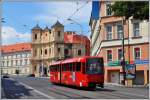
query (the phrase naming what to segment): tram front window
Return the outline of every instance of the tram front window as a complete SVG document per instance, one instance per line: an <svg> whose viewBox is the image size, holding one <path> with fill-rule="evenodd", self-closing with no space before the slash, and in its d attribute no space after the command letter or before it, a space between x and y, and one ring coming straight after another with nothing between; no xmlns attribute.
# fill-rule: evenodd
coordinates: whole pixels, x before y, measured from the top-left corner
<svg viewBox="0 0 150 100"><path fill-rule="evenodd" d="M103 72L103 59L101 58L89 58L91 59L87 59L86 69L86 73L89 74L102 74Z"/></svg>

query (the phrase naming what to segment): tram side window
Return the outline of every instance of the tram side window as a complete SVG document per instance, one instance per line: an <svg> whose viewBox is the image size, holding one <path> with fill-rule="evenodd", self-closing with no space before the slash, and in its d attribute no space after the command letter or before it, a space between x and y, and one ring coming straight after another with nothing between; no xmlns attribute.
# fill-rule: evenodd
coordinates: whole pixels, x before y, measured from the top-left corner
<svg viewBox="0 0 150 100"><path fill-rule="evenodd" d="M53 71L53 67L51 65L50 67L50 71L52 72Z"/></svg>
<svg viewBox="0 0 150 100"><path fill-rule="evenodd" d="M85 63L83 61L82 65L83 73L85 73Z"/></svg>
<svg viewBox="0 0 150 100"><path fill-rule="evenodd" d="M62 70L65 71L65 65L63 64Z"/></svg>
<svg viewBox="0 0 150 100"><path fill-rule="evenodd" d="M57 69L58 69L56 64L55 66L55 70L57 73Z"/></svg>
<svg viewBox="0 0 150 100"><path fill-rule="evenodd" d="M51 66L49 66L50 72L51 70Z"/></svg>
<svg viewBox="0 0 150 100"><path fill-rule="evenodd" d="M67 63L66 66L66 71L69 71L69 67Z"/></svg>
<svg viewBox="0 0 150 100"><path fill-rule="evenodd" d="M56 65L56 71L59 71L59 65Z"/></svg>
<svg viewBox="0 0 150 100"><path fill-rule="evenodd" d="M64 71L67 71L66 64L64 64Z"/></svg>
<svg viewBox="0 0 150 100"><path fill-rule="evenodd" d="M73 63L73 71L77 70L76 69L76 63Z"/></svg>
<svg viewBox="0 0 150 100"><path fill-rule="evenodd" d="M72 65L74 64L70 63L69 64L69 71L72 71L73 70L73 66Z"/></svg>
<svg viewBox="0 0 150 100"><path fill-rule="evenodd" d="M50 66L50 69L52 73L53 71L53 66Z"/></svg>
<svg viewBox="0 0 150 100"><path fill-rule="evenodd" d="M57 66L55 65L54 67L55 71L54 69L55 73L57 70Z"/></svg>
<svg viewBox="0 0 150 100"><path fill-rule="evenodd" d="M51 67L53 68L53 72L55 72L55 66Z"/></svg>
<svg viewBox="0 0 150 100"><path fill-rule="evenodd" d="M63 71L65 71L65 64L63 64Z"/></svg>
<svg viewBox="0 0 150 100"><path fill-rule="evenodd" d="M76 64L76 71L80 71L81 69L81 64L82 63L78 62Z"/></svg>

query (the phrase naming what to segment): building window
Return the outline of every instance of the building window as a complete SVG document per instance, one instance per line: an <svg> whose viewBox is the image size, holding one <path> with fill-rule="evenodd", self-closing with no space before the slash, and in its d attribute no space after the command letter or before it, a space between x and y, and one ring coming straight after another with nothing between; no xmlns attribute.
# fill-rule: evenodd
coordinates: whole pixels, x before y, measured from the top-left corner
<svg viewBox="0 0 150 100"><path fill-rule="evenodd" d="M58 35L60 38L60 35L61 31L58 31Z"/></svg>
<svg viewBox="0 0 150 100"><path fill-rule="evenodd" d="M11 61L10 59L8 66L11 66Z"/></svg>
<svg viewBox="0 0 150 100"><path fill-rule="evenodd" d="M26 57L26 53L23 53L22 56L23 58Z"/></svg>
<svg viewBox="0 0 150 100"><path fill-rule="evenodd" d="M17 65L20 66L20 60L18 60Z"/></svg>
<svg viewBox="0 0 150 100"><path fill-rule="evenodd" d="M2 66L4 66L4 61L2 61Z"/></svg>
<svg viewBox="0 0 150 100"><path fill-rule="evenodd" d="M17 54L17 58L20 58L22 56L19 54Z"/></svg>
<svg viewBox="0 0 150 100"><path fill-rule="evenodd" d="M34 70L35 72L37 68L35 67L37 66L34 66Z"/></svg>
<svg viewBox="0 0 150 100"><path fill-rule="evenodd" d="M45 55L47 55L47 49L45 49Z"/></svg>
<svg viewBox="0 0 150 100"><path fill-rule="evenodd" d="M122 39L123 33L123 26L121 25L117 25L117 37L118 39Z"/></svg>
<svg viewBox="0 0 150 100"><path fill-rule="evenodd" d="M13 55L13 58L16 58L16 55Z"/></svg>
<svg viewBox="0 0 150 100"><path fill-rule="evenodd" d="M138 37L139 35L139 23L133 23L133 33L134 37Z"/></svg>
<svg viewBox="0 0 150 100"><path fill-rule="evenodd" d="M26 54L28 58L29 56L30 58L30 54Z"/></svg>
<svg viewBox="0 0 150 100"><path fill-rule="evenodd" d="M16 59L15 65L17 66L18 61Z"/></svg>
<svg viewBox="0 0 150 100"><path fill-rule="evenodd" d="M7 62L5 60L4 64L5 68L7 66Z"/></svg>
<svg viewBox="0 0 150 100"><path fill-rule="evenodd" d="M11 66L13 66L13 60L11 60Z"/></svg>
<svg viewBox="0 0 150 100"><path fill-rule="evenodd" d="M35 41L37 38L37 34L35 34Z"/></svg>
<svg viewBox="0 0 150 100"><path fill-rule="evenodd" d="M24 65L22 63L22 60L20 60L20 65Z"/></svg>
<svg viewBox="0 0 150 100"><path fill-rule="evenodd" d="M108 16L112 15L111 6L110 8L111 4L110 3L106 3L106 16Z"/></svg>
<svg viewBox="0 0 150 100"><path fill-rule="evenodd" d="M4 56L4 59L7 59L7 56Z"/></svg>
<svg viewBox="0 0 150 100"><path fill-rule="evenodd" d="M11 59L11 56L7 57L10 59Z"/></svg>
<svg viewBox="0 0 150 100"><path fill-rule="evenodd" d="M123 55L123 53L122 49L118 49L118 60L121 60Z"/></svg>
<svg viewBox="0 0 150 100"><path fill-rule="evenodd" d="M37 54L37 50L34 51L34 56L38 55Z"/></svg>
<svg viewBox="0 0 150 100"><path fill-rule="evenodd" d="M107 50L107 61L112 61L112 50Z"/></svg>
<svg viewBox="0 0 150 100"><path fill-rule="evenodd" d="M78 50L78 54L80 57L81 53L81 50Z"/></svg>
<svg viewBox="0 0 150 100"><path fill-rule="evenodd" d="M112 27L113 26L110 25L106 26L106 36L107 40L111 40L112 38Z"/></svg>
<svg viewBox="0 0 150 100"><path fill-rule="evenodd" d="M7 66L9 66L9 61L7 61Z"/></svg>
<svg viewBox="0 0 150 100"><path fill-rule="evenodd" d="M58 48L58 53L60 53L60 48Z"/></svg>
<svg viewBox="0 0 150 100"><path fill-rule="evenodd" d="M49 53L51 54L51 49L50 47Z"/></svg>
<svg viewBox="0 0 150 100"><path fill-rule="evenodd" d="M30 64L30 60L28 58L27 62L28 66Z"/></svg>
<svg viewBox="0 0 150 100"><path fill-rule="evenodd" d="M15 65L15 60L13 60L13 65Z"/></svg>
<svg viewBox="0 0 150 100"><path fill-rule="evenodd" d="M23 60L25 61L25 65L27 65L27 59Z"/></svg>
<svg viewBox="0 0 150 100"><path fill-rule="evenodd" d="M140 48L134 48L134 55L135 59L140 59Z"/></svg>
<svg viewBox="0 0 150 100"><path fill-rule="evenodd" d="M68 55L69 52L68 49L65 49L65 55Z"/></svg>
<svg viewBox="0 0 150 100"><path fill-rule="evenodd" d="M41 56L42 54L42 48L41 50Z"/></svg>

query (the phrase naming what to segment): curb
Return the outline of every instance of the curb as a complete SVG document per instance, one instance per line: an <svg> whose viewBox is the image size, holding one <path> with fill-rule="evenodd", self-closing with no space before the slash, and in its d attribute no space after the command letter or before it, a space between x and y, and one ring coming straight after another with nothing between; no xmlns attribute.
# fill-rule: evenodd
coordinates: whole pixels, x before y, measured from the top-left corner
<svg viewBox="0 0 150 100"><path fill-rule="evenodd" d="M132 87L130 88L134 87L132 88L138 87L145 88L149 88L149 85L137 85L129 86L125 86L120 84L110 83L104 83L105 86L113 86L126 87Z"/></svg>
<svg viewBox="0 0 150 100"><path fill-rule="evenodd" d="M49 79L51 77L34 77L37 78L44 78Z"/></svg>

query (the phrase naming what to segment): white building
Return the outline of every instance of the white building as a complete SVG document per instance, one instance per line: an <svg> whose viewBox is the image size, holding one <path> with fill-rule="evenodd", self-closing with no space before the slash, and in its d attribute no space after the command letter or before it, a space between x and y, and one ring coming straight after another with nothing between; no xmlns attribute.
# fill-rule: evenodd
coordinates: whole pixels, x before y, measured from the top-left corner
<svg viewBox="0 0 150 100"><path fill-rule="evenodd" d="M1 51L1 73L4 74L13 74L15 75L18 71L19 69L19 74L23 75L27 75L30 74L30 61L31 49L31 45L28 43L21 43L17 44L9 45L2 46Z"/></svg>

